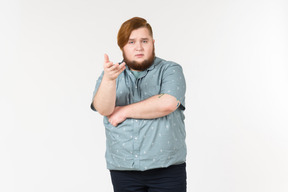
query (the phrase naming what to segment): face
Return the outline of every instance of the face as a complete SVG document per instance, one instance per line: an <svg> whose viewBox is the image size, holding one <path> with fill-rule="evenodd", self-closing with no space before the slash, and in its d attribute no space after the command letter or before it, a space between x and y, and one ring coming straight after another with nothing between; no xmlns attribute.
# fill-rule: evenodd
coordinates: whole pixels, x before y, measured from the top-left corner
<svg viewBox="0 0 288 192"><path fill-rule="evenodd" d="M123 47L123 54L124 60L126 64L131 70L142 71L150 67L153 63L155 55L154 50L154 40L150 34L147 28L143 27L132 31L127 44Z"/></svg>

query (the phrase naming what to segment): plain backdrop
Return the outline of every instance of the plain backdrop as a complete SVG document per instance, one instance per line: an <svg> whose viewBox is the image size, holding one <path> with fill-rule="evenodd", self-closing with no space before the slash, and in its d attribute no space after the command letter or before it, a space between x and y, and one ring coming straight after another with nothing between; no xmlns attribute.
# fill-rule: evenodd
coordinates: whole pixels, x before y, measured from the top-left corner
<svg viewBox="0 0 288 192"><path fill-rule="evenodd" d="M0 192L112 192L112 186L105 161L105 133L101 116L89 109L95 83L102 70L103 56L106 52L114 63L123 59L116 42L117 31L123 22L135 16L145 17L154 29L156 56L182 64L187 85L185 120L186 124L188 153L187 159L188 185L188 192L288 192L288 36L288 4L286 0L154 0L137 1L127 0L22 0L2 0L0 4L0 87Z"/></svg>

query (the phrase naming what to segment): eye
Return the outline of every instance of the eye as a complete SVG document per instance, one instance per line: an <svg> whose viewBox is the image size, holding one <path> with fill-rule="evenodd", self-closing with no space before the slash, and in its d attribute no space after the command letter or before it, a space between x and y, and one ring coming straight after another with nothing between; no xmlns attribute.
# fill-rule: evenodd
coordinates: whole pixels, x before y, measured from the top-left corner
<svg viewBox="0 0 288 192"><path fill-rule="evenodd" d="M148 40L143 40L143 43L148 43Z"/></svg>
<svg viewBox="0 0 288 192"><path fill-rule="evenodd" d="M128 41L128 44L134 44L134 41Z"/></svg>

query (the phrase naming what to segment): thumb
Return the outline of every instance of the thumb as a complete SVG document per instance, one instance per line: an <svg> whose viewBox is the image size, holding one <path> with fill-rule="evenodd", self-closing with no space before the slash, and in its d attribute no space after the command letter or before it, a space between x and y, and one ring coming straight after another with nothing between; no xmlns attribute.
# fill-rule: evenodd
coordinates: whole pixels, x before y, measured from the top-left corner
<svg viewBox="0 0 288 192"><path fill-rule="evenodd" d="M104 57L104 61L105 63L109 62L109 57L105 52Z"/></svg>

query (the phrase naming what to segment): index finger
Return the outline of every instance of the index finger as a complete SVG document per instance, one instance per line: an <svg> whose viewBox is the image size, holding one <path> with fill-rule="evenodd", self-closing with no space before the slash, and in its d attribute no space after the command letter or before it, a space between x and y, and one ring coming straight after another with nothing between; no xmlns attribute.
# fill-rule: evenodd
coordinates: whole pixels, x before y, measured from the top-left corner
<svg viewBox="0 0 288 192"><path fill-rule="evenodd" d="M104 57L104 61L105 63L109 62L109 57L105 52Z"/></svg>

